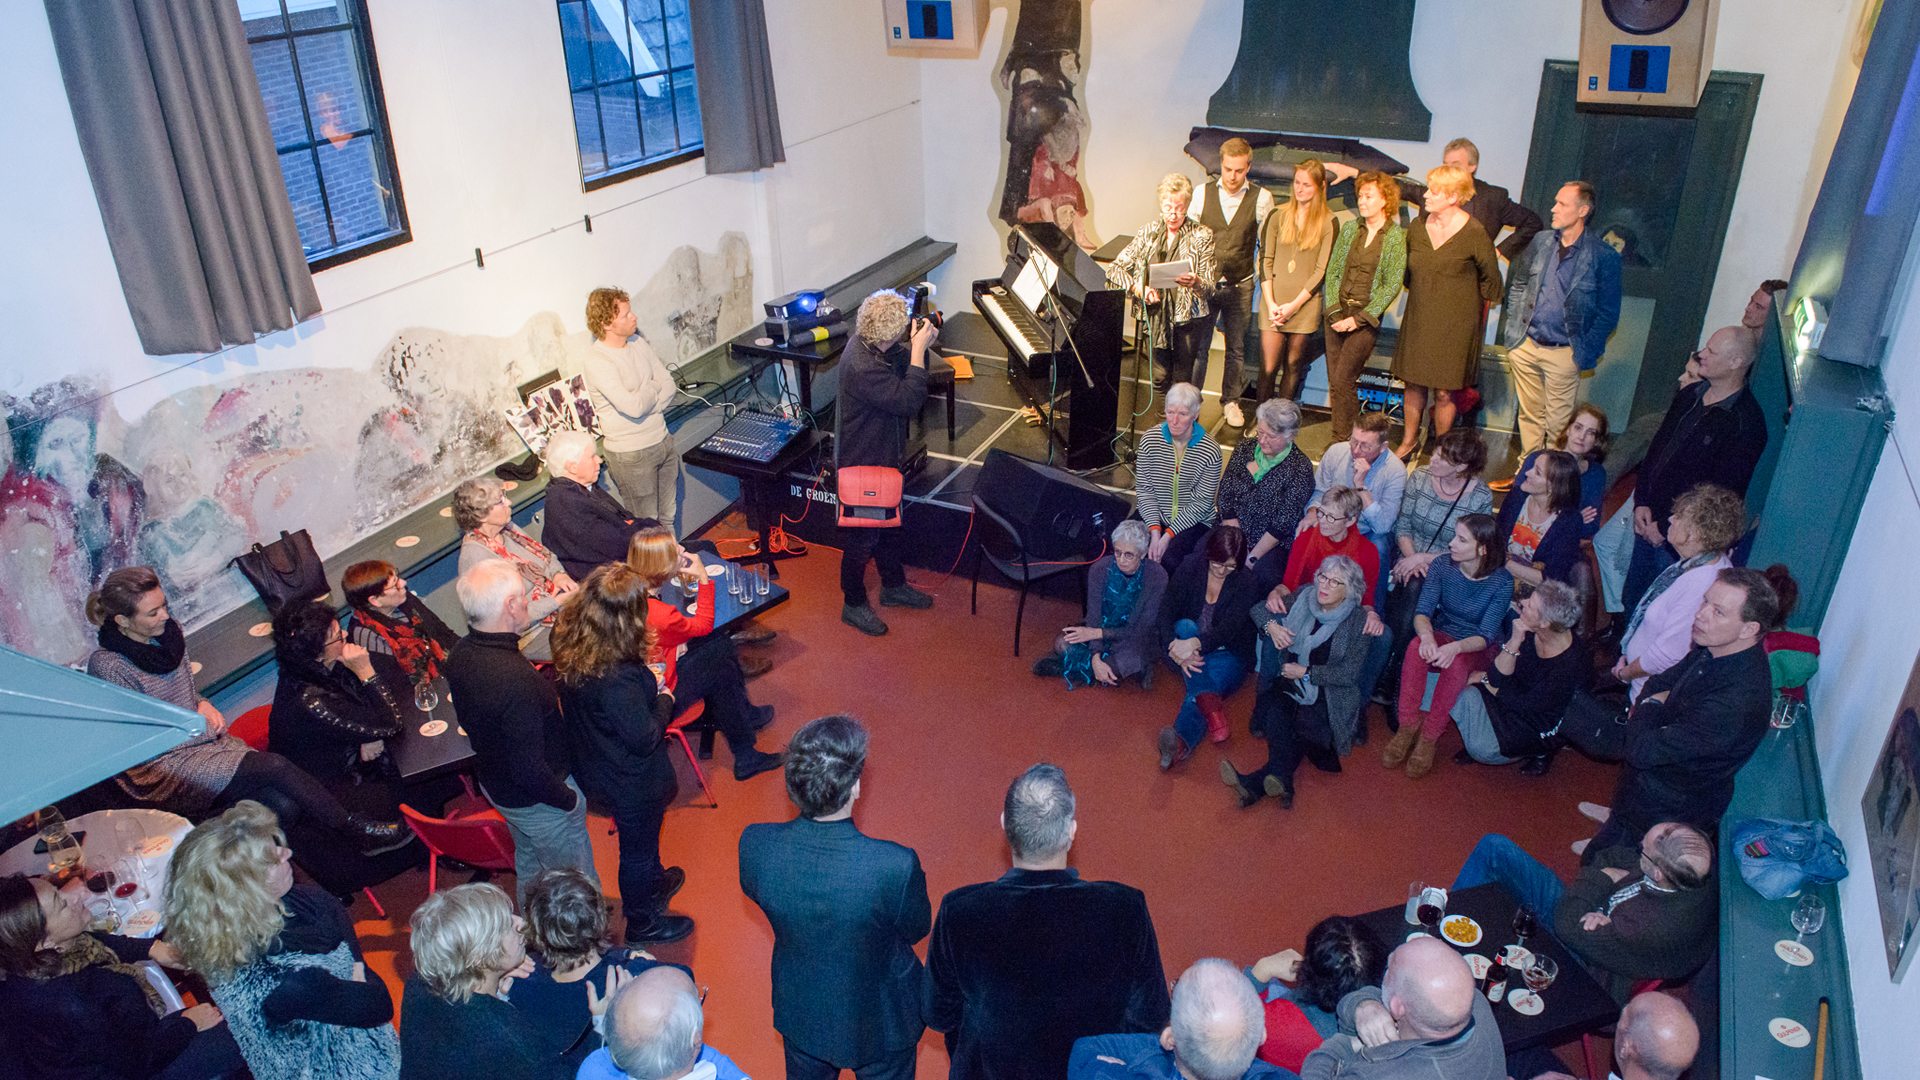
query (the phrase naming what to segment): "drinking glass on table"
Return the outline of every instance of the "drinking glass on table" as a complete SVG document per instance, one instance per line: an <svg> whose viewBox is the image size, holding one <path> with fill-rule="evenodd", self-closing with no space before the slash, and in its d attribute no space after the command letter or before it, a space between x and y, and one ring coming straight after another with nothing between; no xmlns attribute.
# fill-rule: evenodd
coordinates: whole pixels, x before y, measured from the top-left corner
<svg viewBox="0 0 1920 1080"><path fill-rule="evenodd" d="M1809 893L1803 895L1790 916L1791 922L1797 932L1796 941L1802 936L1818 932L1824 924L1825 906L1822 900L1816 895Z"/></svg>
<svg viewBox="0 0 1920 1080"><path fill-rule="evenodd" d="M1523 978L1529 990L1537 996L1551 985L1557 976L1557 963L1550 958L1536 953L1523 971Z"/></svg>
<svg viewBox="0 0 1920 1080"><path fill-rule="evenodd" d="M1422 897L1416 911L1417 919L1430 935L1438 936L1438 927L1445 914L1444 897L1436 894L1439 890L1428 890Z"/></svg>
<svg viewBox="0 0 1920 1080"><path fill-rule="evenodd" d="M429 713L439 704L440 696L432 680L424 672L414 680L414 704L416 709L424 713Z"/></svg>
<svg viewBox="0 0 1920 1080"><path fill-rule="evenodd" d="M754 590L757 596L764 599L770 592L770 567L761 567L754 575Z"/></svg>
<svg viewBox="0 0 1920 1080"><path fill-rule="evenodd" d="M1519 944L1524 946L1527 938L1538 931L1538 922L1535 914L1529 906L1522 904L1516 911L1513 917L1512 925Z"/></svg>
<svg viewBox="0 0 1920 1080"><path fill-rule="evenodd" d="M1420 921L1417 912L1425 891L1425 884L1421 881L1415 881L1410 883L1408 890L1408 899L1404 917L1406 923L1413 925L1418 925Z"/></svg>

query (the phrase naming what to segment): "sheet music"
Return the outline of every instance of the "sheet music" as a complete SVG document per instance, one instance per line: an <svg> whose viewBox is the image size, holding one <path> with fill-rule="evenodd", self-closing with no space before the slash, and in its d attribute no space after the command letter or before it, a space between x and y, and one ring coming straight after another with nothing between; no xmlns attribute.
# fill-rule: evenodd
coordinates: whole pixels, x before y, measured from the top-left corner
<svg viewBox="0 0 1920 1080"><path fill-rule="evenodd" d="M1059 272L1059 268L1050 255L1038 247L1033 247L1030 253L1029 265L1037 265L1042 284L1049 290L1054 289Z"/></svg>
<svg viewBox="0 0 1920 1080"><path fill-rule="evenodd" d="M1183 259L1169 262L1151 264L1149 268L1148 287L1156 289L1166 289L1176 286L1178 278L1190 273L1192 268L1191 260Z"/></svg>
<svg viewBox="0 0 1920 1080"><path fill-rule="evenodd" d="M1044 310L1048 285L1040 265L1048 261L1036 251L1034 257L1030 257L1017 276L1011 287L1011 291L1030 312L1038 314Z"/></svg>

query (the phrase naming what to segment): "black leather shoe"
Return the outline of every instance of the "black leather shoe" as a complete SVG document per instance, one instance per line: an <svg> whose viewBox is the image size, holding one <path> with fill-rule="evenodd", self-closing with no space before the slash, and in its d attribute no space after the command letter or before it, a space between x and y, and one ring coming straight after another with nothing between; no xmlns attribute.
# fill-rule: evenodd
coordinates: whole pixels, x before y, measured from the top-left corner
<svg viewBox="0 0 1920 1080"><path fill-rule="evenodd" d="M1264 781L1264 789L1268 795L1276 798L1284 809L1292 809L1294 801L1294 790L1290 782L1283 781L1280 777L1269 774Z"/></svg>
<svg viewBox="0 0 1920 1080"><path fill-rule="evenodd" d="M756 749L747 751L743 754L736 752L733 770L736 780L743 782L762 773L781 767L784 761L784 755L780 753L766 753Z"/></svg>
<svg viewBox="0 0 1920 1080"><path fill-rule="evenodd" d="M1220 763L1220 774L1223 781L1236 795L1240 808L1245 809L1259 801L1265 795L1264 788L1252 788L1247 783L1247 777L1239 774L1230 761L1223 759Z"/></svg>
<svg viewBox="0 0 1920 1080"><path fill-rule="evenodd" d="M751 716L751 727L756 732L763 729L771 724L775 716L775 710L773 705L764 705L754 706Z"/></svg>
<svg viewBox="0 0 1920 1080"><path fill-rule="evenodd" d="M765 628L757 625L751 625L735 631L730 636L731 643L741 646L759 645L770 641L776 636L774 631Z"/></svg>
<svg viewBox="0 0 1920 1080"><path fill-rule="evenodd" d="M1463 748L1454 754L1452 760L1457 765L1466 766L1475 764L1476 760L1467 749Z"/></svg>
<svg viewBox="0 0 1920 1080"><path fill-rule="evenodd" d="M1035 676L1046 677L1061 677L1064 673L1064 658L1057 654L1050 654L1037 659L1031 666L1031 671Z"/></svg>
<svg viewBox="0 0 1920 1080"><path fill-rule="evenodd" d="M348 815L346 831L361 842L361 852L363 856L372 857L399 849L414 841L416 836L400 822L385 822L368 819L358 815Z"/></svg>
<svg viewBox="0 0 1920 1080"><path fill-rule="evenodd" d="M1173 727L1164 727L1159 733L1157 743L1160 760L1160 767L1163 771L1169 769L1176 761L1183 760L1190 751Z"/></svg>
<svg viewBox="0 0 1920 1080"><path fill-rule="evenodd" d="M681 890L686 880L685 870L679 866L666 867L656 883L651 895L658 908L663 909L669 900Z"/></svg>
<svg viewBox="0 0 1920 1080"><path fill-rule="evenodd" d="M768 657L753 655L745 655L738 658L744 680L751 680L767 673L772 668L772 662Z"/></svg>
<svg viewBox="0 0 1920 1080"><path fill-rule="evenodd" d="M690 917L673 914L662 910L655 913L646 923L637 926L628 924L623 944L632 947L655 943L668 943L682 940L691 934L695 925Z"/></svg>

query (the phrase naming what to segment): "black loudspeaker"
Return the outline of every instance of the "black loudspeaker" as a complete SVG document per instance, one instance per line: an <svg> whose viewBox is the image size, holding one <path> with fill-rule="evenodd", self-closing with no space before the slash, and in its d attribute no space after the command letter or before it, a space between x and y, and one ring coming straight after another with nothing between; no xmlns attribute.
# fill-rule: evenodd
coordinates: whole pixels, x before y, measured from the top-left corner
<svg viewBox="0 0 1920 1080"><path fill-rule="evenodd" d="M990 449L973 492L976 500L985 502L1019 529L1030 557L1038 560L1076 558L1097 553L1116 525L1133 511L1130 502L1124 497L1067 472L997 449Z"/></svg>

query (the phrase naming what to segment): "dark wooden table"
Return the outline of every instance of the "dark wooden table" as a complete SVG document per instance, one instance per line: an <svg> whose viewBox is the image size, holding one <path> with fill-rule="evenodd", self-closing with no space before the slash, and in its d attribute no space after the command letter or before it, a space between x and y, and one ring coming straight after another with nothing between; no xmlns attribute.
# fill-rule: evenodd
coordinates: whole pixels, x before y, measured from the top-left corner
<svg viewBox="0 0 1920 1080"><path fill-rule="evenodd" d="M468 738L459 725L445 680L435 680L440 699L432 713L424 713L415 708L411 694L402 695L401 708L406 721L402 734L389 744L389 750L403 780L412 782L460 770L474 755ZM445 730L431 737L422 733L423 725L436 720L445 723Z"/></svg>
<svg viewBox="0 0 1920 1080"><path fill-rule="evenodd" d="M1546 1007L1533 1017L1519 1013L1502 1003L1493 1006L1507 1053L1529 1048L1558 1046L1615 1022L1620 1007L1547 930L1552 913L1538 913L1543 927L1525 941L1526 948L1555 960L1559 976L1541 995ZM1489 883L1449 894L1447 915L1464 914L1481 926L1482 938L1474 947L1454 946L1460 953L1477 953L1490 959L1496 951L1516 941L1511 920L1519 905L1517 898L1500 883ZM1356 916L1377 932L1391 950L1422 928L1405 923L1405 903ZM1516 971L1510 983L1510 991L1525 984Z"/></svg>

